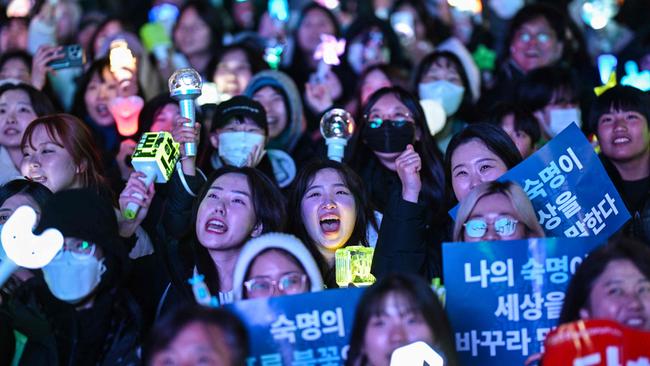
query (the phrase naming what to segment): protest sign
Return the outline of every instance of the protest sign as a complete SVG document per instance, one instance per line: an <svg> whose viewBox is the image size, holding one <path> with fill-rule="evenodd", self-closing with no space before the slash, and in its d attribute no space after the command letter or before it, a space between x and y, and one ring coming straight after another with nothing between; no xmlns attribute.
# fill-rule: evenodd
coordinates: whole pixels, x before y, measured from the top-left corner
<svg viewBox="0 0 650 366"><path fill-rule="evenodd" d="M499 181L511 180L521 185L531 201L539 221L548 237L579 237L596 236L609 237L619 229L630 217L622 199L612 183L593 148L576 124L572 124L535 153L500 177ZM448 212L455 219L459 204Z"/></svg>
<svg viewBox="0 0 650 366"><path fill-rule="evenodd" d="M248 366L273 366L341 365L345 362L356 305L363 291L361 288L347 288L296 295L241 301L226 306L244 321L250 340L250 353L247 362Z"/></svg>
<svg viewBox="0 0 650 366"><path fill-rule="evenodd" d="M443 243L443 264L446 293L446 308L454 333L454 337L461 364L466 365L522 365L528 356L541 351L545 337L556 324L563 303L565 290L575 270L589 252L598 245L592 238L544 238L537 239L472 243Z"/></svg>
<svg viewBox="0 0 650 366"><path fill-rule="evenodd" d="M570 366L650 366L650 333L623 326L613 321L607 320L586 320L562 325L548 335L545 344L546 350L543 359L543 365Z"/></svg>

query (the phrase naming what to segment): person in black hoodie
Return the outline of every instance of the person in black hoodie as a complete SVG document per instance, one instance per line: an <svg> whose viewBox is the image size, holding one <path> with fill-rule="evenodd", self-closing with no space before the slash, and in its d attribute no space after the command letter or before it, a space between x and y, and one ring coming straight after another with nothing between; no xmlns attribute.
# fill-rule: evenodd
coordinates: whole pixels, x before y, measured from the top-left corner
<svg viewBox="0 0 650 366"><path fill-rule="evenodd" d="M5 309L11 316L11 327L28 338L20 360L20 365L136 365L140 363L140 312L136 303L122 286L122 280L130 269L127 248L119 236L115 214L110 203L90 189L75 189L56 193L43 208L40 221L35 230L37 235L49 228L55 228L63 234L65 241L62 249L49 264L43 268L43 275L31 279L10 298Z"/></svg>

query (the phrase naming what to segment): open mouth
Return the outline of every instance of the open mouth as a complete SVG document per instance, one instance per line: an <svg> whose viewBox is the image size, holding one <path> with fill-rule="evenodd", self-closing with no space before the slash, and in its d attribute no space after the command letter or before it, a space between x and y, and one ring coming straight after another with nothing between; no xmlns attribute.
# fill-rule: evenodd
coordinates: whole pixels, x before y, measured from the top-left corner
<svg viewBox="0 0 650 366"><path fill-rule="evenodd" d="M320 218L320 224L321 230L325 233L334 233L339 231L340 225L340 218L333 214L326 214Z"/></svg>
<svg viewBox="0 0 650 366"><path fill-rule="evenodd" d="M228 231L228 227L223 221L216 219L210 219L206 224L206 231L213 232L218 234L222 234Z"/></svg>
<svg viewBox="0 0 650 366"><path fill-rule="evenodd" d="M95 108L96 111L99 116L104 118L107 117L111 116L110 111L108 108L109 107L105 104L98 104Z"/></svg>
<svg viewBox="0 0 650 366"><path fill-rule="evenodd" d="M47 181L47 178L45 176L37 175L33 175L29 177L32 181L37 182L43 184Z"/></svg>
<svg viewBox="0 0 650 366"><path fill-rule="evenodd" d="M616 145L621 144L625 144L630 142L631 141L630 138L626 137L618 137L614 139L613 143Z"/></svg>

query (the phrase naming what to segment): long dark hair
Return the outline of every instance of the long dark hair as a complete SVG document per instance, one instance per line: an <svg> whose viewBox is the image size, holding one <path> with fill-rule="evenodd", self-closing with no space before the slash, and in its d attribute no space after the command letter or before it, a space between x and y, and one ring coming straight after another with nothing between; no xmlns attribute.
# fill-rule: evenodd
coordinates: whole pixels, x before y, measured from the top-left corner
<svg viewBox="0 0 650 366"><path fill-rule="evenodd" d="M223 336L223 339L232 354L232 366L244 366L248 352L248 337L246 329L240 319L235 315L229 311L223 308L211 308L200 306L187 306L178 309L171 313L155 324L152 330L149 334L149 338L144 348L143 361L144 365L151 365L156 354L165 350L181 332L185 328L194 323L202 324L206 328L210 326L218 328Z"/></svg>
<svg viewBox="0 0 650 366"><path fill-rule="evenodd" d="M447 366L458 366L452 331L444 310L435 294L422 278L411 274L401 273L394 273L380 280L371 286L365 291L356 307L355 316L350 339L350 346L345 366L367 366L367 359L362 350L368 324L372 317L382 314L383 309L387 297L392 294L405 298L415 310L421 314L433 335L434 347L441 352Z"/></svg>
<svg viewBox="0 0 650 366"><path fill-rule="evenodd" d="M420 156L422 160L422 168L420 172L422 176L422 193L426 204L435 209L439 209L444 196L444 172L442 162L442 154L438 148L431 134L422 108L417 99L401 87L394 86L380 89L371 95L363 110L364 118L360 121L358 131L362 131L365 125L367 116L374 105L383 97L387 95L393 95L402 103L406 106L415 121L415 125L420 131L420 139L413 144L415 150ZM366 154L366 158L358 161L364 165L367 159L374 158L374 154L365 146Z"/></svg>
<svg viewBox="0 0 650 366"><path fill-rule="evenodd" d="M189 0L179 10L177 20L172 31L172 42L175 43L175 35L180 19L185 12L190 9L194 9L203 22L207 25L210 30L210 42L208 48L209 52L213 53L222 46L222 38L223 30L221 26L223 23L218 11L207 1L199 0Z"/></svg>
<svg viewBox="0 0 650 366"><path fill-rule="evenodd" d="M355 245L368 246L367 235L368 223L378 230L378 226L376 222L372 208L360 177L346 165L332 160L323 160L309 162L298 174L294 182L289 196L288 211L292 213L288 221L288 229L302 241L315 259L328 286L333 286L330 276L331 269L318 248L318 244L309 235L302 217L302 200L309 186L313 181L318 172L324 169L332 169L337 172L354 198L356 210L356 220L352 234L344 246Z"/></svg>
<svg viewBox="0 0 650 366"><path fill-rule="evenodd" d="M483 122L468 125L460 132L452 137L447 149L444 160L444 172L447 184L447 199L450 206L456 204L457 200L452 188L451 161L454 151L459 147L473 140L479 140L493 153L499 157L504 163L509 170L522 161L522 157L516 146L510 137L499 127L488 123Z"/></svg>
<svg viewBox="0 0 650 366"><path fill-rule="evenodd" d="M11 83L6 83L0 87L0 96L8 91L15 90L19 90L24 92L27 94L35 114L39 117L57 112L47 95L30 85L22 83L15 84Z"/></svg>
<svg viewBox="0 0 650 366"><path fill-rule="evenodd" d="M271 232L283 232L286 214L286 204L283 196L268 177L255 168L245 167L224 166L213 173L201 190L193 205L191 235L193 239L193 254L195 263L199 272L205 276L205 281L212 294L219 292L219 273L206 248L202 246L197 237L195 228L199 206L206 196L212 183L218 178L226 174L232 173L241 174L245 176L251 191L251 198L257 222L262 224L262 233Z"/></svg>
<svg viewBox="0 0 650 366"><path fill-rule="evenodd" d="M581 319L580 314L580 310L590 305L589 300L593 285L596 280L605 270L608 264L615 260L625 260L629 261L648 279L650 279L650 248L645 244L631 238L621 237L616 237L604 245L592 251L577 269L566 291L562 309L559 320L559 324L567 323Z"/></svg>

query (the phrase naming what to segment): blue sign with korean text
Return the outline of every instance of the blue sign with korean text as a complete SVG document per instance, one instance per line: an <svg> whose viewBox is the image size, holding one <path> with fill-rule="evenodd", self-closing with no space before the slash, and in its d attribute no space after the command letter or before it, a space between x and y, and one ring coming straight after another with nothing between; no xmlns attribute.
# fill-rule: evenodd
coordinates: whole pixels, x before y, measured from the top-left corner
<svg viewBox="0 0 650 366"><path fill-rule="evenodd" d="M353 323L355 308L364 289L358 288L338 289L305 294L241 301L226 306L243 320L247 329L250 341L250 354L247 362L247 366L298 366L343 365L347 356L349 338Z"/></svg>
<svg viewBox="0 0 650 366"><path fill-rule="evenodd" d="M446 308L454 334L455 343L462 365L480 365L484 366L521 365L530 356L543 351L543 341L552 328L556 326L563 303L565 290L577 267L591 250L598 246L599 241L592 238L539 238L539 239L470 243L443 243L443 264L446 293Z"/></svg>
<svg viewBox="0 0 650 366"><path fill-rule="evenodd" d="M500 177L499 181L511 180L520 184L531 201L540 223L548 237L576 237L599 236L608 237L615 233L631 217L620 196L606 172L593 148L576 124L572 124L535 153ZM459 204L448 212L455 219Z"/></svg>

